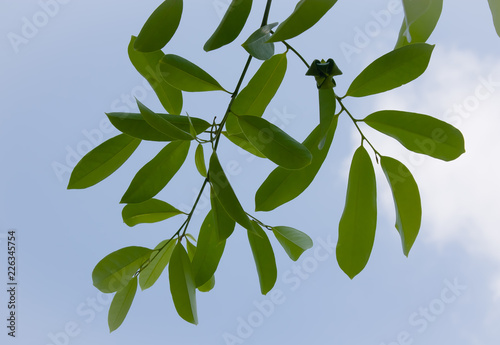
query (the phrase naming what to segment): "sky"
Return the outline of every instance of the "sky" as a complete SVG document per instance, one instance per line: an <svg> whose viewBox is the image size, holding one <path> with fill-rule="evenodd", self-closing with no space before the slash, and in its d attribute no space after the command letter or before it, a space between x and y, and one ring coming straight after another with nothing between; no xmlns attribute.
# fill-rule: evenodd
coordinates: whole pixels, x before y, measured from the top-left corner
<svg viewBox="0 0 500 345"><path fill-rule="evenodd" d="M163 275L151 289L138 293L123 325L110 335L107 324L107 313L111 299L92 286L91 273L98 261L114 250L133 245L152 247L173 234L183 220L174 218L158 224L127 227L122 221L119 200L137 170L157 153L162 144L146 142L112 177L86 190L66 190L72 167L85 152L119 133L110 127L104 113L112 111L135 112L134 97L158 112L162 109L154 94L127 59L127 44L161 1L0 0L0 94L2 105L0 116L0 329L1 344L78 345L82 344L117 345L159 342L191 345L328 343L343 345L496 344L500 338L500 261L498 155L500 148L495 131L500 125L500 39L495 33L487 1L445 1L442 18L429 42L436 45L428 70L416 81L399 89L363 99L346 99L346 104L357 119L386 108L431 114L458 127L466 138L466 153L455 161L446 163L408 152L395 141L363 127L374 146L405 163L417 180L422 197L423 221L420 234L408 258L402 254L390 192L380 168L376 165L379 214L374 248L367 268L352 281L340 270L335 257L338 223L343 210L350 159L360 140L350 121L341 117L331 152L313 184L300 197L270 213L257 214L267 224L292 226L309 234L315 246L293 263L273 238L279 275L274 289L266 297L260 294L258 279L245 231L239 227L228 241L216 277L216 286L211 292L197 295L199 323L196 327L182 320L174 309L167 278ZM393 49L403 16L397 0L340 1L314 28L289 42L308 60L333 58L344 74L336 78L338 94L343 95L354 77L373 60ZM206 54L201 48L219 22L229 0L185 1L184 15L177 34L165 49L199 64L227 88L233 89L246 60L246 52L237 43ZM291 54L285 82L263 116L302 141L318 121L317 93L314 80L306 76L303 64ZM220 158L244 207L251 211L256 190L275 165L244 153L221 140ZM194 168L193 146L187 164L158 197L181 209L190 208L203 181ZM17 267L16 338L8 337L7 233L16 230ZM186 94L184 112L209 120L222 116L229 98L225 93ZM256 0L248 24L236 42L241 44L258 27L266 1ZM274 1L269 21L283 21L294 8L295 1ZM205 194L190 230L195 236L208 207ZM249 71L255 72L259 65L256 61Z"/></svg>

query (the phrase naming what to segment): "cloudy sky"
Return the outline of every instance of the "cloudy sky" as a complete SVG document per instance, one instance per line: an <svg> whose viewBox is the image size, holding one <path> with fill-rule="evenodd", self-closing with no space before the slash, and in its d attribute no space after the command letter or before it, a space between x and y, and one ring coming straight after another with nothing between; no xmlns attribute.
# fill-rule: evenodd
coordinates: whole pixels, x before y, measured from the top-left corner
<svg viewBox="0 0 500 345"><path fill-rule="evenodd" d="M441 21L430 40L436 47L427 72L414 83L380 95L345 102L358 119L378 110L391 109L421 112L450 122L464 132L467 154L448 164L405 151L393 140L366 129L367 135L380 150L403 161L412 171L420 187L424 214L420 235L408 259L404 257L394 225L394 211L390 192L378 168L379 217L374 250L366 269L352 281L339 268L334 255L338 224L343 208L349 163L359 139L351 123L341 118L330 156L312 186L299 198L269 214L258 215L267 224L292 226L310 234L315 244L298 262L291 262L273 238L278 266L278 280L273 291L262 297L245 231L239 227L228 243L216 276L216 288L208 294L198 294L199 326L194 326L177 317L164 276L149 290L138 293L124 325L110 335L106 317L111 298L92 287L91 272L97 262L111 251L130 245L153 247L176 231L183 219L172 219L159 224L128 228L122 221L119 200L137 170L155 155L161 145L147 143L111 178L87 190L66 191L71 169L83 153L119 132L109 127L104 111L137 111L132 101L134 97L156 110L162 109L154 94L127 59L127 45L160 1L0 0L0 93L3 107L0 116L0 277L1 344L122 344L159 341L175 344L300 344L304 343L394 345L454 343L468 345L497 343L500 336L500 261L498 156L500 149L495 130L500 126L500 39L495 33L487 1L446 1ZM392 49L403 17L396 0L340 1L316 27L289 42L309 60L333 58L345 74L337 78L337 92L343 95L352 80L367 64ZM204 67L226 88L233 89L247 56L239 44L206 54L201 48L219 21L229 0L185 1L184 15L179 31L166 49ZM264 115L301 141L316 124L317 113L315 80L305 76L304 64L290 54L286 81ZM274 165L243 153L223 140L220 155L223 166L233 166L230 178L245 208L252 210L254 193ZM6 233L12 228L18 233L17 338L8 337L7 250ZM203 180L195 172L191 151L190 162L159 196L178 208L190 207ZM209 120L224 113L229 98L223 93L186 94L184 112ZM260 23L265 1L256 0L247 26L237 42L242 43ZM294 9L294 1L274 1L269 22L282 21ZM208 208L204 197L191 231L195 234Z"/></svg>

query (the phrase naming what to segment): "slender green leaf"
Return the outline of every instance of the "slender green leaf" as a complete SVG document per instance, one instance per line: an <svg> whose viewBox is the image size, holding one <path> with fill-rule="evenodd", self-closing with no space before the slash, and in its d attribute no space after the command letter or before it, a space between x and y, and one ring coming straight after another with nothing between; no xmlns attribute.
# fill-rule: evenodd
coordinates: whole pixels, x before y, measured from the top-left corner
<svg viewBox="0 0 500 345"><path fill-rule="evenodd" d="M210 193L211 205L212 209L213 221L216 231L218 241L224 241L231 236L235 228L235 222L228 214L217 198L212 187Z"/></svg>
<svg viewBox="0 0 500 345"><path fill-rule="evenodd" d="M319 94L320 120L320 135L321 139L318 147L320 150L324 147L332 122L336 121L335 113L336 109L336 96L333 88L321 89L318 90Z"/></svg>
<svg viewBox="0 0 500 345"><path fill-rule="evenodd" d="M212 276L206 283L201 286L200 285L197 289L201 292L208 292L213 289L213 288L215 285L215 276Z"/></svg>
<svg viewBox="0 0 500 345"><path fill-rule="evenodd" d="M239 133L234 135L230 135L226 132L222 132L222 134L234 144L254 155L261 158L266 158L264 155L251 144L243 133Z"/></svg>
<svg viewBox="0 0 500 345"><path fill-rule="evenodd" d="M164 117L157 114L152 111L143 104L141 102L137 101L138 106L141 114L145 121L153 128L169 137L175 138L177 140L193 140L194 138L191 134L178 128L178 127L171 123ZM188 122L189 124L189 117Z"/></svg>
<svg viewBox="0 0 500 345"><path fill-rule="evenodd" d="M227 213L227 214L239 224L248 230L254 231L252 224L246 213L241 205L222 168L215 152L214 151L210 158L209 171L209 179L213 190L216 197Z"/></svg>
<svg viewBox="0 0 500 345"><path fill-rule="evenodd" d="M200 292L207 292L211 290L215 285L215 277L213 274L210 279L205 283L197 288ZM189 258L193 264L193 260L198 250L196 246L188 240L187 241L187 250ZM189 236L190 238L194 240L193 236ZM193 277L194 275L194 269L193 271Z"/></svg>
<svg viewBox="0 0 500 345"><path fill-rule="evenodd" d="M163 79L172 86L180 90L191 92L215 91L217 90L226 91L214 78L198 66L187 60L179 56L171 54L166 54L160 61L160 69Z"/></svg>
<svg viewBox="0 0 500 345"><path fill-rule="evenodd" d="M274 23L263 26L254 32L242 45L245 50L251 55L256 58L262 60L267 60L271 58L274 54L275 50L274 43L267 42L271 36L271 30L279 23Z"/></svg>
<svg viewBox="0 0 500 345"><path fill-rule="evenodd" d="M132 36L128 50L129 58L136 69L149 83L155 92L162 105L169 114L180 114L182 111L183 101L182 92L164 81L160 74L158 66L159 62L165 54L160 50L149 53L143 53L136 50L133 47L136 37Z"/></svg>
<svg viewBox="0 0 500 345"><path fill-rule="evenodd" d="M263 63L244 89L238 95L235 99L231 107L231 111L235 114L240 115L245 115L262 116L266 109L278 90L284 78L287 68L287 60L286 53L282 53L274 56ZM226 123L226 129L229 135L235 135L242 132L235 115L229 114Z"/></svg>
<svg viewBox="0 0 500 345"><path fill-rule="evenodd" d="M149 125L144 119L140 113L106 113L111 123L120 131L133 137L144 140L155 141L172 141L176 139L172 137L160 132ZM183 131L189 132L190 124L189 119L185 116L165 114L156 114L163 118ZM206 120L190 117L192 123L198 134L201 133L211 126Z"/></svg>
<svg viewBox="0 0 500 345"><path fill-rule="evenodd" d="M137 277L134 277L129 281L127 285L116 293L111 303L108 315L108 325L111 333L118 328L119 328L125 319L131 306L135 296L137 289Z"/></svg>
<svg viewBox="0 0 500 345"><path fill-rule="evenodd" d="M238 36L242 30L249 16L252 6L252 0L233 0L229 6L221 22L216 30L205 44L204 49L206 52L217 49L234 41Z"/></svg>
<svg viewBox="0 0 500 345"><path fill-rule="evenodd" d="M131 227L132 227L138 224L159 222L183 213L183 212L163 201L155 199L150 199L140 203L127 204L122 211L122 216L124 223Z"/></svg>
<svg viewBox="0 0 500 345"><path fill-rule="evenodd" d="M290 227L282 226L273 227L273 233L280 243L285 250L288 255L292 260L297 261L304 251L312 247L313 243L310 237L306 234L296 229Z"/></svg>
<svg viewBox="0 0 500 345"><path fill-rule="evenodd" d="M136 174L130 185L120 201L122 203L141 203L153 197L164 188L182 166L187 156L190 145L190 141L173 141L167 145L149 162Z"/></svg>
<svg viewBox="0 0 500 345"><path fill-rule="evenodd" d="M375 234L377 219L376 186L375 175L372 163L370 157L362 145L356 151L353 158L349 174L346 202L345 207L339 225L339 236L336 250L337 260L342 270L352 279L363 270L369 259L372 250Z"/></svg>
<svg viewBox="0 0 500 345"><path fill-rule="evenodd" d="M455 159L465 152L465 147L464 138L461 132L451 125L447 123L430 116L421 114L398 111L390 111L386 110L377 112L370 115L363 120L366 124L380 132L392 137L397 140L405 147L409 150L446 161L450 161Z"/></svg>
<svg viewBox="0 0 500 345"><path fill-rule="evenodd" d="M298 142L276 126L264 119L259 117L248 115L243 116L238 116L238 121L242 130L246 137L252 145L269 159L280 166L290 169L300 169L310 164L312 160L312 156L310 152L305 146Z"/></svg>
<svg viewBox="0 0 500 345"><path fill-rule="evenodd" d="M421 0L417 1L409 0L403 0L403 4L405 11L405 17L401 27L396 45L396 49L409 44L420 43L426 42L434 30L439 20L442 10L443 4L443 0Z"/></svg>
<svg viewBox="0 0 500 345"><path fill-rule="evenodd" d="M395 204L396 214L396 227L400 234L404 253L407 257L411 249L420 229L422 212L421 207L421 201L418 187L413 177L408 169L400 162L392 158L383 156L381 159L381 164L382 168L391 188Z"/></svg>
<svg viewBox="0 0 500 345"><path fill-rule="evenodd" d="M348 89L346 96L358 97L362 97L384 92L399 87L412 81L417 78L426 70L429 63L434 46L423 43L415 43L392 51L374 61L357 76Z"/></svg>
<svg viewBox="0 0 500 345"><path fill-rule="evenodd" d="M202 224L198 238L198 243L196 251L192 260L192 266L196 287L202 286L210 280L215 273L223 253L225 246L225 240L219 241L219 237L214 220L213 211L210 211Z"/></svg>
<svg viewBox="0 0 500 345"><path fill-rule="evenodd" d="M183 8L183 0L165 0L152 14L148 19L141 30L135 42L134 47L137 50L143 52L153 52L161 49L168 43L175 33L177 29L181 19Z"/></svg>
<svg viewBox="0 0 500 345"><path fill-rule="evenodd" d="M149 288L154 285L163 272L167 265L170 260L171 256L176 244L175 240L165 240L160 243L155 249L155 251L151 254L150 258L150 262L141 272L139 276L139 284L142 290L145 290Z"/></svg>
<svg viewBox="0 0 500 345"><path fill-rule="evenodd" d="M248 239L251 247L259 278L261 292L264 296L272 289L275 284L277 277L277 270L275 258L272 246L266 233L256 222L252 221L255 228L255 231L248 231Z"/></svg>
<svg viewBox="0 0 500 345"><path fill-rule="evenodd" d="M205 162L203 146L199 144L196 149L195 154L195 164L198 171L202 177L206 177L207 175L207 171Z"/></svg>
<svg viewBox="0 0 500 345"><path fill-rule="evenodd" d="M170 289L174 304L178 314L185 320L191 323L198 324L196 302L196 288L190 259L185 249L179 241L175 247L172 254L169 265L169 273Z"/></svg>
<svg viewBox="0 0 500 345"><path fill-rule="evenodd" d="M283 41L298 36L313 26L334 6L337 0L300 0L298 3L293 13L284 21L280 25L269 41L274 42Z"/></svg>
<svg viewBox="0 0 500 345"><path fill-rule="evenodd" d="M67 189L83 189L94 185L108 177L127 161L139 145L141 140L132 137L125 134L121 134L106 141L95 148L85 155L77 164L73 170L68 185Z"/></svg>
<svg viewBox="0 0 500 345"><path fill-rule="evenodd" d="M336 116L330 127L322 149L318 149L322 139L319 124L310 134L303 143L312 154L312 163L304 168L296 170L291 170L281 167L277 167L268 177L259 188L255 197L256 211L270 211L292 200L298 196L311 184L322 165L329 151L337 126L338 120L338 116Z"/></svg>
<svg viewBox="0 0 500 345"><path fill-rule="evenodd" d="M495 28L498 35L499 37L500 35L500 0L488 0L490 9L492 14Z"/></svg>
<svg viewBox="0 0 500 345"><path fill-rule="evenodd" d="M142 265L145 262L149 259L152 250L144 247L130 246L132 247L126 247L109 254L105 257L97 264L92 273L93 285L102 292L105 293L112 293L121 289L127 285L130 280Z"/></svg>

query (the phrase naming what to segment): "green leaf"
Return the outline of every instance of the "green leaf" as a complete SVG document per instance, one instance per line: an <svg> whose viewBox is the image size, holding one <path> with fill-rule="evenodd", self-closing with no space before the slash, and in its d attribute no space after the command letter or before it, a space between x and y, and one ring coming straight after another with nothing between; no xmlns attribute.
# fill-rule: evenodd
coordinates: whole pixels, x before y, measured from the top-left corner
<svg viewBox="0 0 500 345"><path fill-rule="evenodd" d="M142 265L145 262L149 259L152 250L144 247L130 246L132 247L126 247L109 254L97 264L92 273L93 285L102 292L105 293L113 293L125 287Z"/></svg>
<svg viewBox="0 0 500 345"><path fill-rule="evenodd" d="M392 51L374 61L359 74L352 83L345 96L362 97L384 92L399 87L412 81L420 76L426 70L429 63L434 46L423 43L415 43L417 44L408 45Z"/></svg>
<svg viewBox="0 0 500 345"><path fill-rule="evenodd" d="M313 26L334 6L337 0L300 0L298 3L293 13L284 21L280 25L269 41L270 42L274 42L283 41L298 36Z"/></svg>
<svg viewBox="0 0 500 345"><path fill-rule="evenodd" d="M111 303L108 315L108 324L111 333L118 328L122 324L126 317L134 299L137 289L137 277L135 277L129 281L127 285L116 293Z"/></svg>
<svg viewBox="0 0 500 345"><path fill-rule="evenodd" d="M163 201L155 199L150 199L140 203L127 204L122 211L122 216L124 223L131 227L132 227L138 224L159 222L183 213L183 212Z"/></svg>
<svg viewBox="0 0 500 345"><path fill-rule="evenodd" d="M421 0L417 1L407 0L403 0L403 4L405 12L405 17L401 27L396 45L396 49L409 44L420 43L426 42L434 30L439 20L442 10L443 4L443 0Z"/></svg>
<svg viewBox="0 0 500 345"><path fill-rule="evenodd" d="M216 231L218 241L224 241L230 237L234 230L235 226L235 222L228 214L217 198L212 187L210 191L210 196L212 211L213 221Z"/></svg>
<svg viewBox="0 0 500 345"><path fill-rule="evenodd" d="M268 177L259 188L255 197L256 211L270 211L292 200L298 196L311 184L322 165L329 151L337 127L338 119L337 115L331 124L322 149L320 151L319 146L322 140L319 124L310 134L302 144L311 152L313 158L311 164L302 169L295 170L291 170L281 167L277 167Z"/></svg>
<svg viewBox="0 0 500 345"><path fill-rule="evenodd" d="M179 56L171 54L166 54L160 61L160 69L163 79L172 86L180 90L191 92L216 91L216 90L227 91L210 75L198 66Z"/></svg>
<svg viewBox="0 0 500 345"><path fill-rule="evenodd" d="M175 247L170 260L169 269L169 273L170 289L174 304L178 314L185 320L191 323L198 324L196 302L196 288L190 259L185 249L179 241Z"/></svg>
<svg viewBox="0 0 500 345"><path fill-rule="evenodd" d="M249 115L238 116L238 121L242 130L246 137L252 145L269 159L278 165L290 169L300 169L310 164L312 160L312 156L308 149L279 128L262 118Z"/></svg>
<svg viewBox="0 0 500 345"><path fill-rule="evenodd" d="M215 225L214 217L212 211L210 211L202 224L198 238L198 243L196 251L192 260L192 266L196 288L208 283L215 273L225 248L225 240L219 241L219 237Z"/></svg>
<svg viewBox="0 0 500 345"><path fill-rule="evenodd" d="M177 140L193 140L194 138L191 134L178 128L178 127L169 122L166 118L159 115L155 113L148 108L137 100L137 103L141 114L144 119L150 126L169 137L173 138Z"/></svg>
<svg viewBox="0 0 500 345"><path fill-rule="evenodd" d="M172 137L160 132L149 125L144 119L140 113L106 113L112 125L122 132L138 139L152 141L172 141L176 139ZM163 118L183 131L188 132L190 127L189 119L185 116L165 114L156 114ZM201 133L211 126L206 120L190 117L191 120L198 134Z"/></svg>
<svg viewBox="0 0 500 345"><path fill-rule="evenodd" d="M199 143L198 145L195 152L195 164L198 171L202 177L206 177L207 175L207 171L205 162L203 146Z"/></svg>
<svg viewBox="0 0 500 345"><path fill-rule="evenodd" d="M413 177L408 169L401 162L389 157L381 156L381 164L382 168L391 188L395 204L396 214L396 227L400 234L404 253L407 257L411 249L420 229L422 212L421 207L421 201L418 187Z"/></svg>
<svg viewBox="0 0 500 345"><path fill-rule="evenodd" d="M251 55L256 58L262 60L267 60L271 58L274 54L275 50L274 43L269 43L267 42L271 35L271 30L279 23L274 23L263 26L254 32L242 45L245 50Z"/></svg>
<svg viewBox="0 0 500 345"><path fill-rule="evenodd" d="M288 255L293 261L297 261L304 251L312 247L313 243L310 237L306 234L296 229L290 227L282 226L273 227L273 232L275 236L285 250Z"/></svg>
<svg viewBox="0 0 500 345"><path fill-rule="evenodd" d="M137 37L132 36L128 49L129 58L135 68L149 83L155 92L162 105L169 114L180 114L182 111L183 101L182 92L164 81L161 76L158 66L159 62L165 54L160 50L149 53L143 53L134 49L134 44Z"/></svg>
<svg viewBox="0 0 500 345"><path fill-rule="evenodd" d="M380 132L392 137L397 140L410 151L423 154L446 161L450 161L455 159L465 152L465 147L464 138L461 132L451 125L447 123L430 116L421 114L398 111L391 111L387 110L373 113L363 120L366 124Z"/></svg>
<svg viewBox="0 0 500 345"><path fill-rule="evenodd" d="M181 19L183 8L183 0L165 0L152 14L148 19L141 30L134 44L135 49L142 52L153 52L161 49L168 43L175 33L179 25Z"/></svg>
<svg viewBox="0 0 500 345"><path fill-rule="evenodd" d="M363 270L369 259L373 245L377 220L376 183L374 170L370 157L362 145L356 151L353 158L349 174L346 202L345 207L339 225L339 236L336 251L338 263L342 270L352 279Z"/></svg>
<svg viewBox="0 0 500 345"><path fill-rule="evenodd" d="M239 224L248 230L255 231L246 213L241 205L222 168L215 151L210 157L209 172L209 180L215 195L227 214Z"/></svg>
<svg viewBox="0 0 500 345"><path fill-rule="evenodd" d="M336 121L335 113L336 109L336 97L335 93L331 87L327 89L318 89L319 95L320 119L320 135L321 139L318 147L320 150L324 147L330 127L331 127L332 122Z"/></svg>
<svg viewBox="0 0 500 345"><path fill-rule="evenodd" d="M246 22L250 13L252 6L252 0L233 0L229 6L221 22L216 30L205 44L204 49L206 52L217 49L232 42L238 37Z"/></svg>
<svg viewBox="0 0 500 345"><path fill-rule="evenodd" d="M138 172L133 179L130 185L120 201L122 203L141 203L153 197L161 191L168 183L182 166L187 156L190 145L190 141L173 141L167 145L149 162L142 168Z"/></svg>
<svg viewBox="0 0 500 345"><path fill-rule="evenodd" d="M243 133L239 133L234 135L230 135L226 132L222 132L222 134L234 144L254 155L261 158L267 158L250 143ZM238 126L239 128L239 123Z"/></svg>
<svg viewBox="0 0 500 345"><path fill-rule="evenodd" d="M198 287L198 290L201 292L208 292L213 289L213 288L215 285L215 276L212 276L206 283L201 286Z"/></svg>
<svg viewBox="0 0 500 345"><path fill-rule="evenodd" d="M153 252L150 257L150 262L141 272L139 276L139 284L142 290L145 290L153 286L163 272L167 265L171 257L174 248L176 243L174 240L165 240L158 245Z"/></svg>
<svg viewBox="0 0 500 345"><path fill-rule="evenodd" d="M121 134L106 141L95 148L85 155L77 164L73 170L68 185L67 189L83 189L94 185L108 177L127 161L142 141L124 134Z"/></svg>
<svg viewBox="0 0 500 345"><path fill-rule="evenodd" d="M495 28L498 35L499 37L500 35L500 0L488 0L490 9L492 14Z"/></svg>
<svg viewBox="0 0 500 345"><path fill-rule="evenodd" d="M266 233L256 222L252 221L255 230L247 232L249 241L258 273L261 291L264 296L272 289L276 282L277 276L277 270L275 258L272 246Z"/></svg>
<svg viewBox="0 0 500 345"><path fill-rule="evenodd" d="M274 56L263 63L244 89L236 97L231 107L231 111L235 114L240 115L245 115L262 116L266 109L278 90L284 78L287 68L287 60L286 53L282 53ZM229 114L226 123L226 128L229 135L235 135L242 132L235 115Z"/></svg>

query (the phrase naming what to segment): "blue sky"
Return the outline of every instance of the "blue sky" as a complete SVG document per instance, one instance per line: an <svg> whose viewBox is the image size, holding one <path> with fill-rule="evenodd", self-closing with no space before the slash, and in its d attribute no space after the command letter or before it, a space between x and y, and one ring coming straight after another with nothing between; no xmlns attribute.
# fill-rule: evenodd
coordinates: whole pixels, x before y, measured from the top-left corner
<svg viewBox="0 0 500 345"><path fill-rule="evenodd" d="M11 339L2 325L0 333L1 344L132 344L157 341L179 344L298 344L309 343L386 345L455 343L469 345L497 343L500 336L500 275L498 191L499 148L495 130L500 124L500 38L496 36L486 0L445 2L442 19L429 42L437 44L428 71L415 82L397 90L364 99L348 100L348 106L358 119L380 109L408 110L433 115L457 126L465 134L467 153L455 162L445 163L408 153L394 141L367 130L375 145L406 163L416 178L422 193L424 216L420 235L408 259L404 257L394 225L394 212L386 182L378 170L379 216L374 250L366 269L352 281L339 268L334 255L338 222L342 212L350 158L360 140L348 120L341 120L329 157L314 183L301 197L269 214L258 215L267 224L292 226L310 234L316 245L294 264L273 239L278 265L278 279L275 289L265 297L260 294L257 276L245 232L240 227L229 240L216 277L216 288L208 294L198 294L199 326L190 325L176 315L165 276L151 289L138 293L124 325L111 335L106 322L110 296L103 295L92 286L91 271L98 261L113 250L132 245L152 247L175 232L183 219L172 219L159 224L128 228L122 221L119 200L136 171L162 147L148 142L111 178L85 191L66 191L71 166L82 152L119 133L109 127L104 111L137 111L130 101L135 97L159 112L161 104L129 62L126 52L130 36L137 34L158 1L0 0L0 93L3 107L0 116L0 251L6 252L5 233L12 228L18 232L18 338ZM354 2L340 1L318 25L290 43L309 60L333 58L345 74L337 78L337 93L343 94L354 77L373 60L393 48L403 13L389 13L395 0L362 0ZM185 1L184 17L178 32L165 50L182 56L204 67L226 88L233 89L247 55L237 44L206 54L201 48L217 24L228 0ZM290 54L286 80L265 115L301 141L318 119L314 79L305 76L302 63ZM223 166L231 166L231 181L246 209L252 209L254 192L272 169L274 164L251 158L224 141L219 152ZM177 207L190 207L202 180L194 170L192 151L187 165L159 197ZM209 120L222 115L229 98L223 93L186 94L184 112ZM241 44L259 24L266 1L256 0L248 25L238 40ZM292 1L274 1L269 22L284 20L296 4ZM7 319L6 264L0 264L0 319ZM199 216L191 223L194 235L208 209L202 199ZM24 37L22 43L12 44L13 36Z"/></svg>

